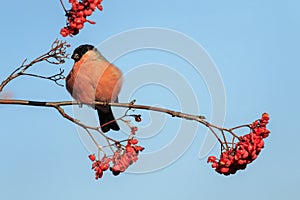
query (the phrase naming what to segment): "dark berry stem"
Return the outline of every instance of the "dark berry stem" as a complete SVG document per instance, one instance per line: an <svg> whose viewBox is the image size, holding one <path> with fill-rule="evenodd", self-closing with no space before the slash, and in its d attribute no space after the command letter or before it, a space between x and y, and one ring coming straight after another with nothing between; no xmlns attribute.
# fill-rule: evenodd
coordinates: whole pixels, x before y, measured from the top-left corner
<svg viewBox="0 0 300 200"><path fill-rule="evenodd" d="M64 8L65 13L67 13L67 11L62 1L63 0L60 0L60 2L62 6L63 10Z"/></svg>

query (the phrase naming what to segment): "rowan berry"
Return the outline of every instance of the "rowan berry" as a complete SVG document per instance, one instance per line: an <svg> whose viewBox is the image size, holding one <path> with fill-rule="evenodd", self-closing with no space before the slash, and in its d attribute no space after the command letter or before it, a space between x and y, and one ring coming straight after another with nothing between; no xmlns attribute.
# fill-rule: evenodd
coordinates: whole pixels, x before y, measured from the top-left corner
<svg viewBox="0 0 300 200"><path fill-rule="evenodd" d="M100 166L100 167L102 171L106 171L109 167L109 164L105 163Z"/></svg>
<svg viewBox="0 0 300 200"><path fill-rule="evenodd" d="M270 131L266 129L266 125L268 124L269 116L267 113L264 113L261 119L254 122L250 125L251 131L247 134L239 138L240 140L230 148L226 149L222 151L219 160L213 156L208 156L208 162L212 163L211 167L216 169L214 170L221 174L227 175L236 173L237 170L242 170L246 168L247 164L251 163L257 158L262 148L264 148L264 138L268 137Z"/></svg>
<svg viewBox="0 0 300 200"><path fill-rule="evenodd" d="M83 29L85 21L86 22L88 22L92 24L95 24L95 22L85 19L89 16L92 15L92 14L96 8L97 7L101 12L102 10L102 0L80 0L82 1L74 0L69 0L69 3L71 3L71 9L66 11L67 22L67 26L61 29L60 34L64 37L68 36L68 35L72 36L78 34L79 30Z"/></svg>
<svg viewBox="0 0 300 200"><path fill-rule="evenodd" d="M207 162L216 162L216 157L214 156L209 156Z"/></svg>
<svg viewBox="0 0 300 200"><path fill-rule="evenodd" d="M137 152L143 151L145 148L140 146L136 146L134 147Z"/></svg>
<svg viewBox="0 0 300 200"><path fill-rule="evenodd" d="M128 139L128 143L134 145L136 145L138 142L138 140L133 138L129 140Z"/></svg>
<svg viewBox="0 0 300 200"><path fill-rule="evenodd" d="M132 146L128 145L126 147L126 151L129 152L133 152L134 150L134 148Z"/></svg>
<svg viewBox="0 0 300 200"><path fill-rule="evenodd" d="M69 35L69 31L67 27L65 27L61 29L60 34L64 37L68 36Z"/></svg>
<svg viewBox="0 0 300 200"><path fill-rule="evenodd" d="M92 161L95 161L96 157L94 154L90 154L92 155L89 155L89 159Z"/></svg>

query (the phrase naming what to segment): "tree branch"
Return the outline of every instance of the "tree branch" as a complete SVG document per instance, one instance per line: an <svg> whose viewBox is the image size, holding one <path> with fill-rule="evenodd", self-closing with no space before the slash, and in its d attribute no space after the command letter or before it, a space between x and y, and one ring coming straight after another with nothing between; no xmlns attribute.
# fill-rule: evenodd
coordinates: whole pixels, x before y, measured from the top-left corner
<svg viewBox="0 0 300 200"><path fill-rule="evenodd" d="M91 106L99 105L106 106L121 107L130 109L134 109L147 110L154 111L171 115L173 117L183 118L184 119L197 121L207 126L209 123L205 121L205 117L200 115L194 115L180 112L167 109L163 108L156 107L144 105L135 105L134 102L127 103L97 102L93 102L87 104L85 103L83 104ZM25 100L18 100L4 99L0 99L0 104L22 105L30 106L49 107L58 108L58 107L74 105L82 105L83 103L76 101L71 101L49 102L33 101ZM63 113L61 113L64 117L65 117ZM72 122L76 123L76 120Z"/></svg>
<svg viewBox="0 0 300 200"><path fill-rule="evenodd" d="M86 105L91 106L100 105L105 106L120 107L129 109L136 109L153 111L167 114L171 116L188 120L196 121L208 127L211 131L216 137L221 144L221 139L220 139L214 129L221 131L222 135L224 135L224 131L230 133L234 138L241 139L232 131L239 128L248 127L250 125L241 125L236 127L230 128L226 128L222 127L212 124L205 120L205 117L200 115L196 115L174 111L169 109L163 108L144 105L134 105L135 101L128 103L122 103L102 102L98 102L84 103ZM88 125L82 124L79 120L74 118L67 114L65 112L62 107L64 106L77 105L82 105L83 103L77 101L70 101L48 102L22 100L4 99L0 99L0 104L21 105L27 106L50 107L55 108L63 117L76 124L86 129L90 129L98 131L100 127L93 127ZM128 116L126 112L120 119L123 117ZM108 139L114 142L116 141L112 139Z"/></svg>
<svg viewBox="0 0 300 200"><path fill-rule="evenodd" d="M57 81L65 79L65 76L63 75L64 71L63 69L60 69L60 72L56 74L49 76L44 76L35 74L25 73L21 73L21 75L31 76L34 77L43 79L47 79L52 81L56 83L56 84L60 86L65 86Z"/></svg>
<svg viewBox="0 0 300 200"><path fill-rule="evenodd" d="M3 88L11 81L16 78L22 75L26 75L33 76L46 79L53 81L57 84L60 85L57 81L62 79L65 77L62 75L63 71L62 69L58 74L51 76L48 77L36 75L28 73L24 73L35 64L40 62L45 61L51 64L59 65L64 63L66 58L69 56L66 52L66 50L70 45L65 42L63 42L59 40L55 40L52 44L51 48L49 51L30 62L31 63L25 64L27 60L26 58L22 63L21 66L14 70L0 85L0 92L2 92Z"/></svg>

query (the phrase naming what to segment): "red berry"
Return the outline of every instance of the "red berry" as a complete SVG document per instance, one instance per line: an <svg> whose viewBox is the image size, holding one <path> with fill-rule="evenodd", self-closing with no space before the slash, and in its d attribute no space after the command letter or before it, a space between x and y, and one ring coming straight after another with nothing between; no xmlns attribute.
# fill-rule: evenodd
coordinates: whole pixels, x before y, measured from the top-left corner
<svg viewBox="0 0 300 200"><path fill-rule="evenodd" d="M140 146L136 146L135 149L137 152L142 151L146 148Z"/></svg>
<svg viewBox="0 0 300 200"><path fill-rule="evenodd" d="M65 27L61 29L60 34L64 37L68 36L70 34L68 29Z"/></svg>
<svg viewBox="0 0 300 200"><path fill-rule="evenodd" d="M106 164L103 164L100 166L101 170L106 171L109 167L109 165L105 163Z"/></svg>
<svg viewBox="0 0 300 200"><path fill-rule="evenodd" d="M264 140L262 140L256 145L260 148L264 148Z"/></svg>
<svg viewBox="0 0 300 200"><path fill-rule="evenodd" d="M99 168L98 168L95 174L95 178L98 179L98 178L102 178L103 174L103 171Z"/></svg>
<svg viewBox="0 0 300 200"><path fill-rule="evenodd" d="M96 158L94 154L92 154L88 156L91 161L95 161L96 159Z"/></svg>
<svg viewBox="0 0 300 200"><path fill-rule="evenodd" d="M75 29L77 25L76 23L72 21L72 23L71 21L69 25L71 29Z"/></svg>
<svg viewBox="0 0 300 200"><path fill-rule="evenodd" d="M241 165L245 164L245 160L238 160L238 164Z"/></svg>
<svg viewBox="0 0 300 200"><path fill-rule="evenodd" d="M95 10L96 6L94 3L92 3L88 6L93 10Z"/></svg>
<svg viewBox="0 0 300 200"><path fill-rule="evenodd" d="M229 168L225 167L221 167L223 168L220 168L220 172L223 173L228 173L229 172Z"/></svg>
<svg viewBox="0 0 300 200"><path fill-rule="evenodd" d="M214 156L209 156L207 162L215 162L216 161L216 157Z"/></svg>
<svg viewBox="0 0 300 200"><path fill-rule="evenodd" d="M77 8L77 9L81 11L82 9L83 11L85 7L84 6L82 3L80 3Z"/></svg>
<svg viewBox="0 0 300 200"><path fill-rule="evenodd" d="M90 16L91 15L93 11L91 9L88 9L84 10L84 15L86 16Z"/></svg>
<svg viewBox="0 0 300 200"><path fill-rule="evenodd" d="M248 149L248 153L249 152L253 151L254 148L253 145L249 144L247 148Z"/></svg>
<svg viewBox="0 0 300 200"><path fill-rule="evenodd" d="M76 27L78 29L82 29L84 26L82 22L81 24L77 24Z"/></svg>
<svg viewBox="0 0 300 200"><path fill-rule="evenodd" d="M133 138L129 140L128 139L128 143L134 145L138 143L138 140Z"/></svg>
<svg viewBox="0 0 300 200"><path fill-rule="evenodd" d="M265 120L269 120L269 116L268 113L264 113L263 115L262 113L262 119Z"/></svg>
<svg viewBox="0 0 300 200"><path fill-rule="evenodd" d="M234 154L234 158L236 161L240 159L241 157L241 155L240 154L236 154L235 156Z"/></svg>
<svg viewBox="0 0 300 200"><path fill-rule="evenodd" d="M126 152L133 152L134 150L134 148L132 146L128 145L126 145Z"/></svg>
<svg viewBox="0 0 300 200"><path fill-rule="evenodd" d="M75 11L76 11L78 6L77 5L75 2L73 3L72 4L72 10Z"/></svg>
<svg viewBox="0 0 300 200"><path fill-rule="evenodd" d="M244 151L243 155L242 153L242 158L245 159L249 156L249 153L246 151Z"/></svg>
<svg viewBox="0 0 300 200"><path fill-rule="evenodd" d="M73 21L77 24L80 24L84 22L84 19L83 21L84 18L77 18Z"/></svg>
<svg viewBox="0 0 300 200"><path fill-rule="evenodd" d="M252 156L252 160L254 160L259 156L257 154L253 154Z"/></svg>
<svg viewBox="0 0 300 200"><path fill-rule="evenodd" d="M102 5L98 5L97 7L101 12L103 9Z"/></svg>
<svg viewBox="0 0 300 200"><path fill-rule="evenodd" d="M84 11L80 11L78 12L77 13L78 18L79 17L83 17L84 15Z"/></svg>
<svg viewBox="0 0 300 200"><path fill-rule="evenodd" d="M218 167L218 163L212 163L211 167L212 165L212 168L217 168Z"/></svg>
<svg viewBox="0 0 300 200"><path fill-rule="evenodd" d="M219 163L220 163L220 165L224 166L226 163L227 162L223 159L221 159Z"/></svg>

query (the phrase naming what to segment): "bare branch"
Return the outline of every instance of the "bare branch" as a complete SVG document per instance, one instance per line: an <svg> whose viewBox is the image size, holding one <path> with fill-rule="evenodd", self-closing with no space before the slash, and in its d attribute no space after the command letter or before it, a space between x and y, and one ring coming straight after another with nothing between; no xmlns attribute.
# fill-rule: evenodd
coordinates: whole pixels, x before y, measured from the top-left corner
<svg viewBox="0 0 300 200"><path fill-rule="evenodd" d="M60 2L64 11L67 13L67 11L64 4L63 4L62 0L60 0Z"/></svg>
<svg viewBox="0 0 300 200"><path fill-rule="evenodd" d="M35 74L25 73L21 73L21 75L23 75L35 77L39 78L46 79L53 81L58 85L61 86L65 86L57 81L65 79L65 76L63 75L64 71L63 69L60 69L60 72L54 75L50 76L43 76Z"/></svg>
<svg viewBox="0 0 300 200"><path fill-rule="evenodd" d="M36 75L28 73L25 73L29 68L35 64L40 62L45 61L51 64L54 64L59 65L64 63L66 58L69 56L66 52L66 49L71 46L65 42L63 42L59 40L55 40L52 45L50 50L46 53L38 57L32 61L30 63L26 64L27 59L26 59L22 62L21 66L14 70L0 85L0 92L2 92L3 88L11 81L16 78L22 75L34 76L35 77L51 80L55 82L56 84L60 85L57 81L62 79L65 77L61 74L63 73L62 69L58 74L51 76L48 77Z"/></svg>
<svg viewBox="0 0 300 200"><path fill-rule="evenodd" d="M214 128L220 131L223 137L225 137L224 132L229 132L234 138L241 139L232 131L238 128L249 127L249 125L242 125L235 127L229 129L229 128L220 127L216 125L210 123L206 121L204 116L185 113L174 111L169 109L144 105L134 105L135 101L128 103L96 102L88 103L83 104L90 106L100 105L105 106L109 105L109 106L126 108L131 109L136 109L153 111L168 114L174 117L180 118L188 120L196 121L204 125L210 129L210 130L215 136L222 145L221 139L217 136L219 135L214 131ZM16 100L0 99L0 104L22 105L29 106L52 107L58 110L61 115L65 118L78 125L86 129L91 129L97 131L105 137L107 137L98 129L101 127L94 127L83 124L78 120L66 114L62 107L64 106L77 105L82 105L82 103L77 101L71 101L49 102L30 101L26 100ZM128 109L124 115L117 120L122 120L124 116L129 116L127 115ZM116 141L110 138L109 140L116 142Z"/></svg>
<svg viewBox="0 0 300 200"><path fill-rule="evenodd" d="M159 112L171 115L173 117L183 118L184 119L197 121L207 126L208 126L209 123L205 121L205 117L200 115L194 115L180 112L167 109L163 108L156 107L144 105L137 105L130 103L123 103L103 102L99 102L83 103L76 101L71 101L51 102L41 102L37 101L19 100L14 100L0 99L0 104L11 104L24 105L31 106L52 107L58 107L74 105L81 105L83 104L91 106L99 105L106 106L121 107L130 109L134 109L147 110Z"/></svg>

